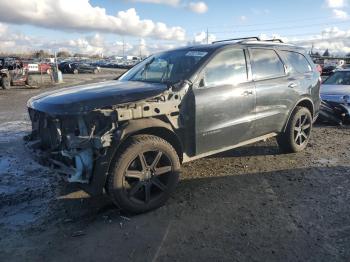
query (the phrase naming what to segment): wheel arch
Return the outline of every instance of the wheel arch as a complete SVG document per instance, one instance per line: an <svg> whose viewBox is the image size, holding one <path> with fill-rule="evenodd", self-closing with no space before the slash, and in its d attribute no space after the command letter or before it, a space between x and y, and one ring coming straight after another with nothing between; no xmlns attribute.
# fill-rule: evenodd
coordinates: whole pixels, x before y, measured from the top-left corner
<svg viewBox="0 0 350 262"><path fill-rule="evenodd" d="M291 117L296 107L301 106L306 108L310 110L313 119L314 117L315 110L314 108L314 104L310 97L303 97L299 100L298 100L290 111L288 115L288 117L286 123L285 123L282 131L284 132L285 131L287 127Z"/></svg>
<svg viewBox="0 0 350 262"><path fill-rule="evenodd" d="M120 143L119 141L117 148L117 152L124 145L131 136L143 134L146 135L152 135L157 136L165 140L173 146L177 153L181 163L182 163L183 159L183 149L181 141L177 134L175 132L170 124L159 119L155 118L146 118L148 119L133 120L129 121L125 127L122 131L120 138Z"/></svg>
<svg viewBox="0 0 350 262"><path fill-rule="evenodd" d="M112 146L108 150L106 154L96 161L94 169L94 174L91 183L88 185L82 185L82 188L91 195L98 195L102 194L106 184L107 178L112 172L113 163L116 159L123 148L127 144L130 137L134 135L146 134L161 137L172 145L178 154L181 164L183 160L183 151L181 141L170 124L162 120L154 118L146 118L148 119L131 120L120 127L119 132L115 135L119 138L114 140Z"/></svg>

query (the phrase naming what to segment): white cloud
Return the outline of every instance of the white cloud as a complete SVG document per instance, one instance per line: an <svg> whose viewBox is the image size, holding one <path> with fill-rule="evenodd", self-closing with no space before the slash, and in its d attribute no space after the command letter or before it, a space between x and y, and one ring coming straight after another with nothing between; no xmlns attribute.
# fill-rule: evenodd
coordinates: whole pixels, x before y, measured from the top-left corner
<svg viewBox="0 0 350 262"><path fill-rule="evenodd" d="M118 41L108 41L100 34L96 34L69 40L61 40L49 41L39 38L29 37L21 33L16 33L11 30L10 27L4 24L0 23L0 53L8 53L15 54L30 53L36 50L42 49L52 53L55 51L67 51L73 54L78 53L90 55L98 54L111 55L122 55L124 50L126 55L133 55L137 56L141 53L143 56L147 56L153 53L162 51L174 48L179 45L159 43L158 39L155 43L148 43L143 39L139 42L134 43Z"/></svg>
<svg viewBox="0 0 350 262"><path fill-rule="evenodd" d="M173 6L178 6L180 4L180 0L130 0L128 1L135 2L148 3L157 4L161 4Z"/></svg>
<svg viewBox="0 0 350 262"><path fill-rule="evenodd" d="M268 9L260 9L252 8L251 11L253 14L258 15L262 15L262 14L266 15L270 13L270 10Z"/></svg>
<svg viewBox="0 0 350 262"><path fill-rule="evenodd" d="M190 2L187 7L192 11L196 13L202 14L207 12L208 11L208 7L206 3L204 2Z"/></svg>
<svg viewBox="0 0 350 262"><path fill-rule="evenodd" d="M326 4L328 8L340 8L344 7L346 3L345 4L345 0L326 0Z"/></svg>
<svg viewBox="0 0 350 262"><path fill-rule="evenodd" d="M90 32L94 31L144 37L151 37L159 39L176 40L184 41L185 37L185 30L180 27L168 27L166 24L145 19L145 20L140 19L135 9L132 8L128 10L119 12L115 15L109 15L104 8L96 6L92 6L89 0L43 0L37 1L15 0L9 1L0 1L0 21L15 24L29 24L41 27L82 32Z"/></svg>
<svg viewBox="0 0 350 262"><path fill-rule="evenodd" d="M9 53L18 52L27 52L30 48L34 48L37 46L35 42L33 42L33 38L32 38L21 33L16 33L11 31L7 25L0 23L0 52L11 52Z"/></svg>
<svg viewBox="0 0 350 262"><path fill-rule="evenodd" d="M243 15L239 17L240 21L243 22L247 20L247 17L244 15Z"/></svg>
<svg viewBox="0 0 350 262"><path fill-rule="evenodd" d="M336 27L330 27L326 28L319 33L303 38L294 37L290 38L284 37L278 34L265 35L265 34L258 36L262 39L270 39L275 38L282 39L285 43L289 43L306 48L307 50L311 50L312 46L314 52L318 52L322 54L327 48L332 55L345 55L350 53L350 30L342 30Z"/></svg>
<svg viewBox="0 0 350 262"><path fill-rule="evenodd" d="M192 2L186 3L185 1L179 0L127 0L131 2L149 3L154 4L169 5L175 7L182 7L187 9L193 12L200 14L206 13L208 11L208 7L206 3L202 1L196 2Z"/></svg>
<svg viewBox="0 0 350 262"><path fill-rule="evenodd" d="M349 18L348 13L342 10L337 9L333 9L333 12L334 18L343 20L347 20Z"/></svg>
<svg viewBox="0 0 350 262"><path fill-rule="evenodd" d="M315 51L323 52L328 48L332 54L339 55L344 55L350 52L350 30L345 31L340 29L336 27L330 27L325 29L319 34L312 36L307 39L293 39L291 42L309 49L313 46Z"/></svg>
<svg viewBox="0 0 350 262"><path fill-rule="evenodd" d="M187 44L190 45L194 45L207 44L208 41L209 45L211 43L215 41L216 41L216 36L213 34L209 34L208 39L207 38L207 33L203 31L202 32L196 33L193 38L193 41L191 41Z"/></svg>

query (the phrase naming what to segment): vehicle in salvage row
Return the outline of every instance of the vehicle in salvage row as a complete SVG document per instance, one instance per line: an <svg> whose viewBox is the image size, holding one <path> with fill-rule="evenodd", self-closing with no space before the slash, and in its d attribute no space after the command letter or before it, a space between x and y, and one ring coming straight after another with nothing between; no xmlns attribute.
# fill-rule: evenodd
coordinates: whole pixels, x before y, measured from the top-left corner
<svg viewBox="0 0 350 262"><path fill-rule="evenodd" d="M342 69L336 71L322 83L321 90L321 95L322 101L320 113L320 119L333 123L338 124L346 124L350 123L350 69Z"/></svg>
<svg viewBox="0 0 350 262"><path fill-rule="evenodd" d="M320 75L305 49L284 43L280 40L263 40L253 37L219 41L209 45L185 47L152 55L125 73L118 80L86 85L45 93L30 99L27 105L32 124L32 131L28 138L28 144L39 156L57 168L58 172L67 175L69 182L78 183L84 190L92 195L107 193L116 205L132 213L142 213L159 207L164 204L174 190L179 178L181 164L190 161L270 138L276 137L282 152L299 152L307 146L311 133L313 123L318 116L320 104Z"/></svg>

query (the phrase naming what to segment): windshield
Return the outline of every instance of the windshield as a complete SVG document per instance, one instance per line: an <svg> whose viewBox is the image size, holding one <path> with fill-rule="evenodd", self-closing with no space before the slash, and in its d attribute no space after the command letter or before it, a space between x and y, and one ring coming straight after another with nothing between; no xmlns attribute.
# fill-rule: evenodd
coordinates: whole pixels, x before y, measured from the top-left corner
<svg viewBox="0 0 350 262"><path fill-rule="evenodd" d="M331 85L350 85L350 71L337 71L327 79L324 82L324 84Z"/></svg>
<svg viewBox="0 0 350 262"><path fill-rule="evenodd" d="M148 58L134 67L125 74L119 79L122 81L137 81L157 83L165 83L174 84L189 77L189 74L195 69L199 62L207 56L208 52L199 51L179 50L181 51L176 50L154 55Z"/></svg>

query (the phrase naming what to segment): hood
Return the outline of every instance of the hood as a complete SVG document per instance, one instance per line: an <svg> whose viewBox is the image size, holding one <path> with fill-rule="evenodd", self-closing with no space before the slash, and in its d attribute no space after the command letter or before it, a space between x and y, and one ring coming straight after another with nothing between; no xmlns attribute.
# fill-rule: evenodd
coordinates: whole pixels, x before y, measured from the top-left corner
<svg viewBox="0 0 350 262"><path fill-rule="evenodd" d="M127 81L118 81L115 80L111 81L66 88L50 92L47 92L32 98L28 102L28 107L32 108L39 111L47 113L51 115L70 115L83 114L93 110L119 104L134 102L159 95L167 89L166 84L162 84Z"/></svg>
<svg viewBox="0 0 350 262"><path fill-rule="evenodd" d="M350 85L327 85L325 84L321 86L321 95L350 95Z"/></svg>
<svg viewBox="0 0 350 262"><path fill-rule="evenodd" d="M348 98L347 98L350 94L350 85L323 85L322 84L320 93L321 95L321 99L324 101L334 102L343 104L347 104L348 102Z"/></svg>

